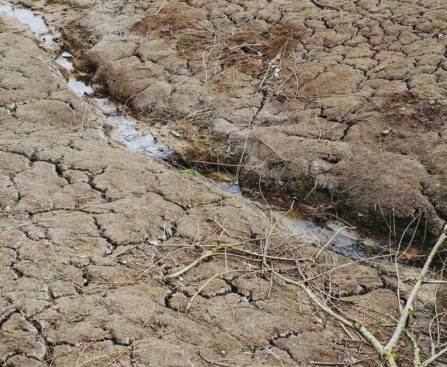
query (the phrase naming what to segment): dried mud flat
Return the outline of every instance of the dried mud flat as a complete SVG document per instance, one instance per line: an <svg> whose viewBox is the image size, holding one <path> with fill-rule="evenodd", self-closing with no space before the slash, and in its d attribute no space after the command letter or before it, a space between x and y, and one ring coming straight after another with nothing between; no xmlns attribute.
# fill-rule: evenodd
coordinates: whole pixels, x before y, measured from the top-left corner
<svg viewBox="0 0 447 367"><path fill-rule="evenodd" d="M87 66L95 73L95 82L150 125L155 124L161 139L188 161L201 161L242 166L237 169L242 187L258 189L260 183L264 193L290 201L295 198L304 203L336 209L340 215L373 230L385 226L401 232L416 217L421 215L419 233L437 236L447 215L446 168L446 133L447 103L445 98L447 77L445 56L447 39L447 12L443 0L427 1L313 1L309 0L255 1L111 1L72 1L39 2L63 29L69 46L83 56Z"/></svg>
<svg viewBox="0 0 447 367"><path fill-rule="evenodd" d="M228 250L170 282L161 276L180 269L218 243L237 243L253 253L261 253L268 240L270 256L304 259L301 267L308 277L324 273L315 283L326 301L365 322L374 330L381 330L398 315L398 304L407 297L419 269L401 266L398 290L395 265L382 259L365 265L308 243L299 243L273 224L271 219L254 204L224 192L202 178L184 177L160 160L129 151L107 139L102 130L103 116L94 105L72 93L50 54L38 47L39 41L20 24L0 14L0 172L2 183L0 190L0 362L6 366L250 366L379 365L371 349L314 306L301 289L272 279L255 256L243 256ZM441 196L445 151L442 91L443 59L425 73L437 78L428 91L408 91L410 79L395 76L366 78L358 69L375 58L353 41L363 35L340 32L353 14L310 2L220 2L105 2L34 2L27 3L44 11L48 21L63 30L74 51L83 51L87 66L96 65L95 82L148 119L169 118L169 124L158 127L161 138L183 154L197 153L194 139L219 135L217 151L246 142L245 162L250 168L265 160L261 168L270 172L300 172L300 167L329 170L318 172L319 181L337 187L348 177L355 187L349 192L366 207L371 204L365 199L380 192L362 185L369 178L336 166L374 155L364 170L393 194L383 206L392 201L397 217L411 206L402 195L413 193L415 202L426 211L431 230L439 229L443 207ZM287 95L293 89L283 77L296 50L292 42L320 45L311 38L320 23L339 32L328 32L321 47L332 49L326 64L323 55L313 55L319 62L307 62L308 81L297 89L297 99ZM358 117L367 121L388 112L394 115L393 134L416 115L422 119L412 136L399 144L385 136L377 148L372 135L360 131L375 126L379 131L386 126L345 122ZM412 320L416 330L427 330L434 314L444 312L446 289L438 285L424 284ZM316 107L308 94L321 83L327 91L334 82L332 97L321 96ZM445 53L445 41L440 32L422 47L434 57L430 47ZM354 81L377 91L358 100L349 91ZM389 157L394 178L372 174L376 164L383 169L383 157ZM410 364L411 352L405 339L400 346L403 367ZM364 57L337 56L337 41L345 51L366 53ZM420 342L425 354L429 349L429 334L421 331ZM411 13L419 5L389 1ZM168 129L180 130L188 140L173 139ZM224 38L230 53L216 57ZM403 72L404 67L387 65L383 72ZM430 176L421 157L430 152ZM391 90L390 97L376 100L374 94ZM290 19L308 17L308 23L289 24ZM240 175L247 178L267 171L244 171ZM431 19L433 30L443 26L442 19ZM395 30L399 40L411 37L401 29ZM343 140L326 136L342 129ZM267 65L280 51L288 56ZM445 327L441 322L439 340L445 341ZM286 269L291 264L277 260L275 266ZM359 10L374 6L367 2L358 2ZM247 136L246 116L251 116L252 126ZM370 17L383 17L379 7ZM287 124L293 111L297 124ZM327 16L312 22L313 13ZM262 25L275 28L264 35ZM440 295L436 310L433 302L436 293ZM279 63L282 71L277 79L275 70ZM346 78L332 78L343 70ZM271 150L280 155L272 162ZM396 94L396 85L402 85L402 93ZM235 150L231 162L241 157ZM409 159L418 148L418 159ZM349 67L343 60L356 59ZM341 121L332 121L344 111ZM397 149L408 149L407 157ZM187 114L202 110L193 118ZM407 44L416 47L418 39ZM407 67L417 69L417 62Z"/></svg>

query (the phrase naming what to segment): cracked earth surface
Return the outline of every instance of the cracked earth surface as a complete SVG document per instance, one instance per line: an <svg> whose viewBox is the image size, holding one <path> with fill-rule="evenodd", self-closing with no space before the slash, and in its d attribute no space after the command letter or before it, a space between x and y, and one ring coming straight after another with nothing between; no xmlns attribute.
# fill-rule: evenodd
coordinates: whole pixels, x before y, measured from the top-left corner
<svg viewBox="0 0 447 367"><path fill-rule="evenodd" d="M237 257L232 254L218 256L187 273L177 281L165 282L161 275L185 266L206 248L220 242L244 243L250 251L258 252L270 218L255 205L241 198L223 192L204 179L181 176L160 160L130 152L108 140L101 131L102 116L95 106L73 94L50 56L37 46L37 41L23 27L6 17L0 15L0 180L0 364L9 366L311 366L312 362L341 363L360 361L358 365L376 366L368 348L359 346L336 323L317 310L300 290L277 282L271 287L270 276L256 271L260 269L256 260ZM375 331L398 315L395 270L394 264L379 261L373 266L356 263L329 273L318 284L340 308L364 320ZM98 10L106 17L123 13L113 32L98 21L96 32L110 33L111 40L98 41L90 55L113 50L114 61L103 55L104 65L122 86L121 75L127 75L130 89L118 88L123 93L131 93L137 84L143 92L156 75L146 67L141 68L142 58L127 55L136 47L127 41L116 44L121 32L135 26L135 8L143 15L144 11L133 3L120 7L121 2L109 2ZM270 241L271 252L284 256L307 258L316 252L311 243L297 243L278 227ZM433 315L434 287L429 284L423 286L414 317L419 328L425 329ZM302 266L309 276L326 271L351 260L326 250L316 262ZM200 17L213 13L192 2L175 4L186 8L185 17L176 24L186 31L191 24L189 17ZM402 266L400 295L404 300L419 270ZM289 12L266 12L256 20L270 24L285 22ZM220 20L229 26L245 20L252 12L234 12L222 6L218 9L234 15ZM234 87L223 71L215 73L224 81L208 88L224 89L220 97L231 95ZM86 1L75 4L89 23L97 10ZM197 291L210 277L223 272L196 297L188 314L185 309ZM164 17L162 3L149 3L147 11ZM272 97L263 90L259 106L268 106ZM54 18L61 13L66 5L54 3ZM236 90L242 95L253 93L246 85ZM199 61L191 59L186 69L198 67ZM421 334L421 345L425 347L429 337ZM159 34L175 43L163 28ZM242 105L229 112L244 114ZM188 47L202 47L200 43L185 42ZM257 134L272 127L259 125ZM159 50L171 55L172 49L165 47ZM106 76L100 63L97 74ZM190 86L185 85L184 95L190 95ZM115 69L117 63L130 70ZM137 47L150 47L145 40ZM234 103L241 103L241 97L235 96ZM247 112L254 106L247 100ZM179 55L171 58L174 67ZM166 102L156 86L156 94ZM442 313L446 304L437 306ZM67 10L65 17L75 16ZM269 89L279 81L272 80ZM223 100L216 104L223 108Z"/></svg>
<svg viewBox="0 0 447 367"><path fill-rule="evenodd" d="M95 72L94 82L128 107L157 131L160 138L188 161L204 161L244 165L237 170L242 187L258 189L260 181L264 192L290 201L293 196L302 202L334 208L345 217L373 230L385 226L401 229L422 212L421 232L437 235L447 215L446 69L447 15L444 0L341 1L282 0L273 2L265 0L235 1L226 0L150 1L122 1L54 0L47 2L28 2L36 7L43 6L48 14L64 31L71 49L82 55L85 65Z"/></svg>

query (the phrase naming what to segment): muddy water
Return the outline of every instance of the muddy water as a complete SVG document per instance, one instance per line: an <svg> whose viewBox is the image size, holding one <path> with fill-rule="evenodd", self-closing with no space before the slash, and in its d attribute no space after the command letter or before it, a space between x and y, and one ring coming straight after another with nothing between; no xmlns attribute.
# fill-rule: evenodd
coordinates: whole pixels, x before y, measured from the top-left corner
<svg viewBox="0 0 447 367"><path fill-rule="evenodd" d="M103 113L105 124L112 128L111 138L125 145L129 149L136 152L154 155L165 159L170 156L170 152L168 148L158 143L152 134L140 131L137 128L138 121L131 116L127 116L121 108L113 104L106 98L97 98L93 87L76 77L73 56L67 52L62 52L54 61L65 71L64 73L67 77L68 86L74 93L80 97L88 97L94 102ZM49 51L61 50L57 41L59 36L50 31L42 16L35 14L30 10L17 7L4 2L0 4L0 13L13 17L28 26L32 32L42 40L42 46Z"/></svg>
<svg viewBox="0 0 447 367"><path fill-rule="evenodd" d="M305 240L331 245L340 252L355 258L366 258L367 254L364 250L360 239L356 238L356 234L349 232L348 228L335 223L329 223L325 226L318 226L311 220L297 210L292 210L285 212L280 212L281 224L291 233L296 237Z"/></svg>
<svg viewBox="0 0 447 367"><path fill-rule="evenodd" d="M242 191L240 186L235 180L233 176L224 172L213 171L204 175L208 178L214 181L220 189L226 192L231 193L237 195L242 195Z"/></svg>
<svg viewBox="0 0 447 367"><path fill-rule="evenodd" d="M29 26L32 32L42 40L42 46L49 51L59 51L60 55L55 58L55 62L60 66L66 76L68 87L79 97L88 98L95 103L103 113L105 124L111 128L110 136L113 140L121 143L131 150L140 153L152 155L165 159L169 158L171 153L167 147L158 143L152 134L138 130L138 122L135 118L128 116L121 107L113 103L107 98L102 98L97 95L91 85L83 81L79 76L74 65L74 58L70 53L61 51L61 47L57 42L60 36L50 31L42 16L35 14L30 10L16 7L8 3L0 2L0 12L12 17ZM321 227L305 217L296 210L286 212L276 207L273 211L283 227L291 234L299 239L332 245L338 252L357 258L366 256L355 235L346 232L345 228L339 227L334 223L327 226ZM242 191L238 184L228 175L215 172L206 176L215 182L222 190L235 195L242 195Z"/></svg>
<svg viewBox="0 0 447 367"><path fill-rule="evenodd" d="M233 175L223 172L218 172L214 171L206 174L206 177L212 180L224 191L237 195L243 195L250 200L255 201L265 209L271 211L284 229L298 239L308 242L309 241L316 242L322 244L330 244L339 252L355 258L365 258L368 256L363 247L358 235L349 230L347 226L341 226L336 223L329 223L324 226L317 225L298 209L288 210L283 210L278 206L261 204L258 199L246 195L237 183Z"/></svg>
<svg viewBox="0 0 447 367"><path fill-rule="evenodd" d="M107 98L101 98L97 96L92 86L76 77L73 55L67 52L63 52L55 61L68 75L68 86L74 93L81 97L88 97L95 103L102 112L104 116L105 124L112 128L111 134L111 138L126 145L131 150L140 153L150 154L165 159L169 158L171 153L168 148L163 145L157 143L153 135L149 133L137 130L138 121L134 118L125 114L125 112L118 106L114 104Z"/></svg>
<svg viewBox="0 0 447 367"><path fill-rule="evenodd" d="M34 14L31 10L22 8L18 8L8 3L4 3L0 2L0 12L8 16L14 17L22 23L28 25L32 32L40 38L43 42L47 48L51 48L55 45L54 41L57 37L50 31L42 17Z"/></svg>

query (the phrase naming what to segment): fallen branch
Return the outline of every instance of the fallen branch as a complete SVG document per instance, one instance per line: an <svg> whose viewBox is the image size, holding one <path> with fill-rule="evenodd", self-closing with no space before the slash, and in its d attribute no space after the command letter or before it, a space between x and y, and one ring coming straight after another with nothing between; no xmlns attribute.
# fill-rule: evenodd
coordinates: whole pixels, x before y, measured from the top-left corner
<svg viewBox="0 0 447 367"><path fill-rule="evenodd" d="M433 355L425 361L422 363L421 367L426 367L428 366L442 356L447 353L447 348L444 348L444 349L437 353Z"/></svg>
<svg viewBox="0 0 447 367"><path fill-rule="evenodd" d="M422 363L420 359L421 352L416 340L405 328L409 318L413 311L413 304L428 272L432 261L447 237L447 223L443 231L435 245L431 251L417 280L408 298L403 311L391 338L385 346L358 320L354 319L349 320L332 309L322 302L307 284L308 280L299 281L286 277L271 268L272 273L287 283L295 285L301 288L308 296L314 304L343 325L353 329L374 349L382 361L390 367L397 367L396 358L394 354L395 347L402 333L405 332L413 347L413 363L414 367L426 367L443 355L447 353L447 347L436 354L435 354Z"/></svg>
<svg viewBox="0 0 447 367"><path fill-rule="evenodd" d="M261 254L244 249L242 247L232 244L228 243L224 243L216 246L212 248L208 251L203 254L188 265L182 269L176 272L164 276L165 279L174 279L179 277L198 265L205 260L217 254L220 250L225 249L229 249L238 252L257 257L266 258L270 260L286 261L291 262L295 262L298 260L296 259L282 257L272 256L264 254ZM305 261L310 259L298 259L301 261Z"/></svg>
<svg viewBox="0 0 447 367"><path fill-rule="evenodd" d="M393 333L391 337L386 345L382 344L376 336L360 321L349 316L345 316L337 312L321 300L309 285L309 279L305 279L304 275L301 272L302 280L296 280L285 276L273 268L273 264L269 264L267 260L292 261L299 264L299 259L286 258L267 255L268 246L263 249L262 253L258 253L247 250L239 246L228 243L219 244L203 254L188 265L179 271L166 275L164 279L174 279L179 277L205 260L219 253L220 250L227 249L253 256L262 258L263 265L265 266L264 271L269 271L278 278L289 284L297 286L304 291L313 303L324 312L339 322L343 327L347 327L357 332L359 336L371 346L384 364L390 367L398 367L394 353L395 349L403 331L411 343L413 350L413 367L426 367L442 356L447 353L447 348L443 349L437 353L433 352L431 357L421 363L421 351L416 339L406 328L409 319L413 311L413 304L424 281L430 268L432 261L447 238L447 223L443 231L435 245L431 251L413 287ZM211 281L229 271L212 276L202 285L190 301L187 307L188 312L194 300L197 296Z"/></svg>
<svg viewBox="0 0 447 367"><path fill-rule="evenodd" d="M179 277L198 265L205 260L213 256L221 249L228 247L223 244L215 247L214 247L200 256L187 266L180 270L176 272L168 274L163 277L166 279L175 279Z"/></svg>
<svg viewBox="0 0 447 367"><path fill-rule="evenodd" d="M301 288L306 293L313 303L326 313L344 325L356 331L368 344L372 346L381 359L391 367L397 367L394 355L392 354L386 354L384 347L380 342L363 324L363 323L355 319L349 320L336 312L319 300L316 294L306 285L304 281L296 281L284 276L272 269L270 270L279 278L287 283L295 285Z"/></svg>
<svg viewBox="0 0 447 367"><path fill-rule="evenodd" d="M426 276L432 262L439 249L446 239L447 224L435 245L431 251L427 259L421 272L418 277L417 281L412 290L408 298L403 311L399 320L396 328L392 336L389 341L385 347L385 352L392 352L396 345L406 324L407 324L408 319L413 312L413 303L416 298L422 284Z"/></svg>
<svg viewBox="0 0 447 367"><path fill-rule="evenodd" d="M419 347L416 339L409 331L405 329L404 331L412 346L413 350L413 366L416 367L420 366L421 364L421 351Z"/></svg>

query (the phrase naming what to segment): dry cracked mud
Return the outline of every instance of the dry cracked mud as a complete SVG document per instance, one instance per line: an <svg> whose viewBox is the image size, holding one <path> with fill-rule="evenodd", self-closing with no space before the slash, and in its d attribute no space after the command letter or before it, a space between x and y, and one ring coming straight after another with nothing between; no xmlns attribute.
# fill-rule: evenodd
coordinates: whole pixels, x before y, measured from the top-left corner
<svg viewBox="0 0 447 367"><path fill-rule="evenodd" d="M38 47L39 40L11 18L0 15L0 361L4 366L308 366L334 364L378 366L371 349L316 308L299 288L272 280L255 257L241 256L229 251L216 256L173 281L165 281L162 275L183 268L207 249L219 243L239 243L252 252L261 253L267 230L272 228L271 218L252 202L224 192L205 179L183 176L159 159L133 153L109 140L102 132L103 116L94 104L73 94L50 54ZM203 57L214 60L202 52L203 43L186 36L203 37L205 46L211 41L209 35L218 19L228 32L242 22L251 28L251 14L256 14L255 24L287 24L292 2L280 1L277 9L264 1L237 3L225 2L207 10L206 3L152 3L109 1L97 8L87 1L52 3L45 9L48 19L80 22L79 48L88 45L87 32L97 44L85 53L97 62L97 82L103 81L117 99L126 98L140 88L140 96L129 102L134 110L156 96L153 113L158 112L157 107L195 109L190 91L204 92L199 78L188 75L192 69L202 74ZM375 331L392 322L418 273L418 268L400 266L399 288L395 265L379 259L373 264L356 262L326 249L312 262L302 261L302 269L307 275L326 274L316 282L326 300L367 323ZM247 163L261 158L261 144L253 144L251 134L273 137L269 130L293 128L278 121L265 127L258 120L278 102L268 91L280 82L267 73L265 82L269 87L257 94L256 77L238 70L240 65L256 70L258 52L273 58L278 49L288 50L289 34L301 41L311 26L299 24L277 29L269 34L251 33L233 41L250 43L245 51L238 46L228 60L239 66L220 71L213 66L204 72L221 79L221 83L208 83L209 95L217 109L241 116L241 123L229 115L209 127L225 126L233 131L224 142L233 141L245 128L242 122L247 111L257 111L247 144ZM269 237L270 252L276 256L305 259L319 251L312 243L298 243L280 228L275 228ZM442 285L424 284L412 318L417 330L426 330L435 312L433 302L436 293L447 294ZM173 73L172 80L154 82L155 74L161 78L166 64L144 60L144 48L157 43L174 71L182 59L171 42L186 46L185 75ZM437 147L441 152L433 157L433 174L427 178L429 184L443 177L438 171L442 159L442 130L430 147ZM346 80L335 88L349 90L352 80L364 79L342 64L336 69L347 73ZM411 178L424 167L416 158L414 164L394 165L392 170L411 169ZM329 26L332 9L306 2L306 8L329 14L325 21ZM402 367L412 359L405 340L399 347L403 352ZM329 139L302 138L321 146L323 156ZM429 336L423 331L419 340L425 354L429 349ZM351 155L347 142L334 141L334 148ZM342 22L354 15L334 11L334 21ZM136 23L136 14L159 18L159 25L144 18ZM156 39L139 42L154 31L151 27L160 27ZM214 275L221 274L193 299L197 291ZM170 6L183 7L182 16L168 11ZM362 85L387 85L380 77L375 83L365 80ZM176 89L181 94L171 96L172 84L184 80ZM332 75L323 72L320 79L328 86ZM186 38L175 39L174 23ZM437 312L445 312L445 301L437 304ZM345 179L343 171L326 177ZM317 113L321 126L329 126L322 115ZM430 211L428 194L420 198ZM441 325L440 341L445 341L445 327ZM400 94L388 103L402 103ZM398 154L376 150L376 155ZM289 264L278 261L275 265L286 268ZM142 55L134 57L136 44ZM288 112L288 103L282 107L285 117ZM220 37L214 37L217 52ZM209 23L198 23L203 16ZM228 79L229 72L238 78ZM418 139L426 137L424 129ZM323 64L325 58L315 55ZM368 141L361 145L367 151Z"/></svg>
<svg viewBox="0 0 447 367"><path fill-rule="evenodd" d="M235 0L131 1L52 0L24 2L43 10L64 32L69 48L83 58L85 67L95 74L93 81L159 132L157 136L187 161L219 163L222 167L237 168L239 181L244 188L257 189L288 202L293 198L303 203L323 206L372 231L381 232L384 227L398 236L410 222L422 235L437 236L447 215L446 65L447 13L444 0L333 1L323 0L239 1Z"/></svg>

